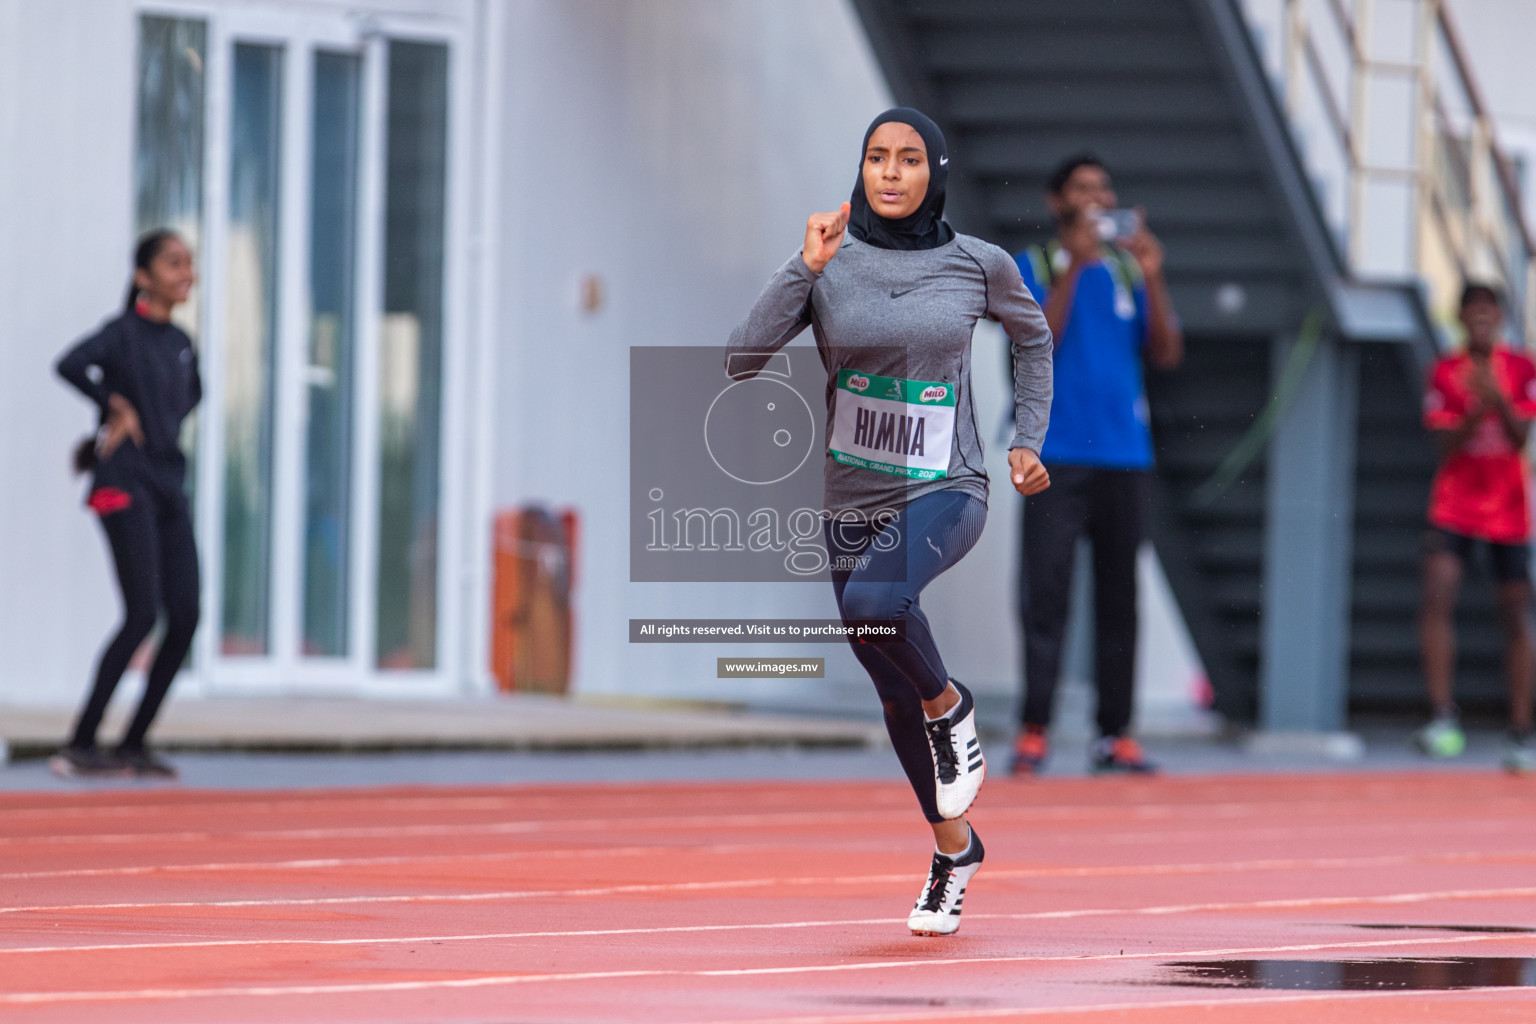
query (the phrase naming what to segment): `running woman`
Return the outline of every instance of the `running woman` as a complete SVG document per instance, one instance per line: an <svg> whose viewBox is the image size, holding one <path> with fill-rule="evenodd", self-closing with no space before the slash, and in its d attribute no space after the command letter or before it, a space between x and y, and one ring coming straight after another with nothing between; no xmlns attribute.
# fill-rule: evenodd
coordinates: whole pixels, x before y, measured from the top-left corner
<svg viewBox="0 0 1536 1024"><path fill-rule="evenodd" d="M943 135L933 121L912 108L894 108L876 117L864 136L859 175L849 201L836 211L810 216L802 249L776 273L729 342L727 370L760 369L772 354L810 325L827 374L828 415L824 529L835 595L843 621L888 620L904 627L901 642L853 643L853 651L870 675L883 705L888 733L937 841L930 872L907 923L912 933L941 936L958 930L965 888L985 856L981 841L964 817L986 776L970 691L949 677L919 603L922 588L968 553L985 524L988 488L971 387L971 342L975 325L982 317L1000 322L1012 342L1017 429L1008 454L1013 485L1026 496L1044 490L1050 481L1038 455L1047 427L1052 389L1051 333L1008 253L978 238L957 234L942 218L949 161Z"/></svg>
<svg viewBox="0 0 1536 1024"><path fill-rule="evenodd" d="M185 459L177 443L182 422L202 398L197 354L188 336L169 321L173 308L186 300L195 278L191 251L175 233L162 230L145 235L137 245L125 312L67 351L57 363L57 373L98 406L100 427L77 451L76 467L94 472L87 504L97 514L109 543L124 604L123 622L101 655L93 687L79 715L72 738L48 763L55 773L65 777L112 775L173 778L177 770L146 747L146 735L188 650L198 622L200 599L199 566L184 484ZM165 632L148 675L143 698L119 745L110 752L97 747L97 732L108 703L134 652L151 632L161 611L165 614Z"/></svg>
<svg viewBox="0 0 1536 1024"><path fill-rule="evenodd" d="M1416 744L1428 755L1444 758L1460 755L1466 744L1454 698L1455 629L1454 610L1465 563L1476 547L1486 546L1496 586L1499 619L1505 639L1505 668L1509 695L1510 735L1504 758L1505 769L1520 774L1536 772L1536 744L1532 738L1532 697L1536 666L1529 620L1532 597L1529 542L1532 530L1529 469L1523 453L1536 412L1536 362L1500 341L1503 317L1500 295L1488 285L1473 283L1464 287L1458 316L1466 332L1466 352L1442 358L1430 372L1423 423L1437 441L1443 458L1432 487L1423 562L1423 591L1419 622L1423 668L1435 717L1415 735Z"/></svg>

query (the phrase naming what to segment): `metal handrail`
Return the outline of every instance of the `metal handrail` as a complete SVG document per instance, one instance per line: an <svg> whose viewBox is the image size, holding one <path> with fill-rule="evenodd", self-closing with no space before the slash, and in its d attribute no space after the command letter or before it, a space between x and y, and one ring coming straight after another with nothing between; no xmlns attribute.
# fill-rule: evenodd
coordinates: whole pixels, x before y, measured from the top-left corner
<svg viewBox="0 0 1536 1024"><path fill-rule="evenodd" d="M1527 345L1536 342L1536 254L1512 167L1497 143L1492 121L1444 0L1415 0L1393 27L1409 43L1404 54L1372 53L1376 19L1385 16L1373 0L1241 0L1250 28L1267 56L1276 89L1352 275L1362 279L1416 280L1424 287L1432 315L1445 327L1442 341L1451 337L1456 296L1464 279L1489 279L1503 287L1509 303L1511 333ZM1389 138L1404 157L1399 163L1374 152L1371 139ZM1399 109L1373 113L1372 105L1395 90ZM1307 150L1308 133L1317 133L1331 154ZM1328 67L1327 53L1343 56L1344 66ZM1466 99L1463 111L1447 100L1458 92Z"/></svg>
<svg viewBox="0 0 1536 1024"><path fill-rule="evenodd" d="M1471 70L1460 35L1444 3L1436 2L1439 25L1475 112L1480 119L1490 119L1489 108L1482 95L1480 87ZM1490 134L1490 151L1496 158L1494 166L1501 179L1502 190L1518 218L1516 224L1528 251L1533 250L1532 237L1523 209L1523 198L1511 161Z"/></svg>

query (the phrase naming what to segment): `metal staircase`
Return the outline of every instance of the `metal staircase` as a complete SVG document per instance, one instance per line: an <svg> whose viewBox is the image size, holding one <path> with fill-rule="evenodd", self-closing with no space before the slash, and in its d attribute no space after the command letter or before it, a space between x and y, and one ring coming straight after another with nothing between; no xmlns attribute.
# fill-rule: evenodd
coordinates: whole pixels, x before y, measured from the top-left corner
<svg viewBox="0 0 1536 1024"><path fill-rule="evenodd" d="M959 227L1015 251L1050 235L1043 183L1053 166L1074 153L1092 150L1110 166L1121 204L1146 206L1150 223L1166 246L1166 275L1186 332L1188 356L1181 370L1148 377L1159 468L1153 538L1213 686L1219 711L1238 721L1253 720L1258 676L1265 487L1262 455L1214 501L1197 503L1193 496L1262 411L1270 393L1270 338L1297 330L1308 301L1308 266L1258 139L1200 4L1189 0L1031 0L858 0L857 5L899 100L919 105L944 127L951 155L951 215Z"/></svg>
<svg viewBox="0 0 1536 1024"><path fill-rule="evenodd" d="M1212 682L1219 711L1242 723L1260 716L1266 583L1284 582L1284 565L1266 564L1274 496L1266 444L1220 489L1208 484L1272 398L1285 339L1295 339L1309 310L1325 316L1328 346L1353 348L1360 382L1339 449L1348 451L1353 510L1341 626L1351 699L1357 707L1403 706L1421 701L1414 627L1419 536L1433 459L1418 423L1420 372L1437 347L1425 292L1410 281L1362 286L1349 269L1379 229L1339 197L1363 195L1391 175L1356 152L1345 125L1340 181L1328 178L1327 154L1300 127L1300 67L1328 78L1304 32L1271 49L1237 0L852 0L897 100L925 109L946 131L952 160L949 215L958 227L1015 251L1050 234L1042 182L1058 161L1086 149L1109 164L1122 205L1142 205L1167 250L1166 273L1187 337L1184 367L1148 378L1159 470L1153 540ZM1464 598L1463 693L1474 700L1497 681L1487 603L1473 584ZM1492 266L1493 243L1515 237L1508 225L1489 224L1481 267ZM1445 237L1473 240L1471 203L1464 221ZM1291 78L1277 82L1277 52L1290 61ZM1413 251L1447 262L1430 238ZM1511 290L1522 303L1532 297L1522 278ZM1511 256L1510 282L1527 271ZM1290 10L1294 0L1262 0Z"/></svg>
<svg viewBox="0 0 1536 1024"><path fill-rule="evenodd" d="M1122 204L1144 206L1168 249L1168 276L1187 330L1267 334L1299 320L1297 290L1306 268L1287 236L1286 215L1273 190L1245 108L1233 93L1223 56L1200 15L1205 0L854 0L898 99L924 108L944 126L952 156L951 217L958 225L1014 251L1049 234L1051 226L1043 195L1045 175L1064 157L1087 150L1109 163Z"/></svg>

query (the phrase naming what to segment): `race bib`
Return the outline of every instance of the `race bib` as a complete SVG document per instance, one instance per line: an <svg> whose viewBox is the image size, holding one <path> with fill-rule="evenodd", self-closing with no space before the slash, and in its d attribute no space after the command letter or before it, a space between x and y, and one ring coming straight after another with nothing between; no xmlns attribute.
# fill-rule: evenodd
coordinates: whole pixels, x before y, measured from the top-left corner
<svg viewBox="0 0 1536 1024"><path fill-rule="evenodd" d="M918 480L937 480L948 476L956 407L955 386L947 383L905 380L845 369L838 372L833 429L827 452L839 463Z"/></svg>

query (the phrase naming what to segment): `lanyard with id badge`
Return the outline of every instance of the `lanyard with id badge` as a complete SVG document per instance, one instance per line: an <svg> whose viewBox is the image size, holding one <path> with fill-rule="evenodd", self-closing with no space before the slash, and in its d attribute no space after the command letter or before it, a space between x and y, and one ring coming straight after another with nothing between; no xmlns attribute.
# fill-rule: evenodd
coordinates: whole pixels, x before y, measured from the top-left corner
<svg viewBox="0 0 1536 1024"><path fill-rule="evenodd" d="M906 380L842 369L836 378L834 423L827 451L837 463L907 478L928 481L942 479L948 475L955 419L956 402L955 385L943 382Z"/></svg>

